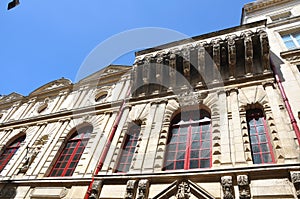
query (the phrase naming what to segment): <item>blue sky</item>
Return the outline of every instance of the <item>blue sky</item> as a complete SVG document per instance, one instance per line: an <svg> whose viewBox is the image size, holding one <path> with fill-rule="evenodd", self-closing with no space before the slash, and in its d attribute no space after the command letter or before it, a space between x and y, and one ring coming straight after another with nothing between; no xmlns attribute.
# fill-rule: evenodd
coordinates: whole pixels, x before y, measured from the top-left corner
<svg viewBox="0 0 300 199"><path fill-rule="evenodd" d="M76 75L83 61L96 46L105 40L118 33L136 28L151 27L158 27L171 29L189 36L195 36L239 25L242 7L252 0L212 0L208 1L198 0L189 0L185 1L173 0L109 0L104 1L94 0L85 1L81 0L48 1L38 0L20 0L21 4L10 11L5 10L10 0L1 0L0 5L0 62L1 66L0 81L0 94L5 95L16 92L26 96L35 89L49 82L62 77L75 81ZM131 65L133 61L133 53L119 59L113 62L119 64Z"/></svg>

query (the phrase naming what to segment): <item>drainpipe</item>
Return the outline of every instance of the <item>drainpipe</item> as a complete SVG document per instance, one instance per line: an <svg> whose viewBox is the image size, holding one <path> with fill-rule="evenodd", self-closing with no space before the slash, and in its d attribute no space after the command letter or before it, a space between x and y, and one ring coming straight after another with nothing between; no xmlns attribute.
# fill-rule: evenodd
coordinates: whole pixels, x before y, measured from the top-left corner
<svg viewBox="0 0 300 199"><path fill-rule="evenodd" d="M88 199L91 193L92 187L94 180L94 176L98 174L100 170L101 170L110 147L113 139L115 135L117 129L122 115L125 107L126 102L126 98L128 98L129 97L131 88L129 87L128 91L125 98L124 98L121 106L117 117L115 121L112 129L109 136L108 140L105 145L104 149L100 157L100 159L97 167L95 171L87 191L85 195L84 199Z"/></svg>
<svg viewBox="0 0 300 199"><path fill-rule="evenodd" d="M282 97L290 118L293 129L295 132L298 141L299 147L300 145L300 132L298 127L297 122L292 111L289 101L287 97L283 86L279 76L276 68L271 59L271 64L275 77L275 79L279 87L280 91Z"/></svg>

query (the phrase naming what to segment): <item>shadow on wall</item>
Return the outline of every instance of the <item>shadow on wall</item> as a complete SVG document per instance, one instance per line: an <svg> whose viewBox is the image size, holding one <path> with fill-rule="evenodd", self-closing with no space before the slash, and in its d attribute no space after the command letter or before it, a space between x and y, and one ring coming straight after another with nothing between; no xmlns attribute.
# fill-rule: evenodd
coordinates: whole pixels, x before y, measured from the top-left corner
<svg viewBox="0 0 300 199"><path fill-rule="evenodd" d="M14 184L13 186L10 182L5 182L4 186L0 189L0 198L3 199L11 199L15 198L15 197L17 193L17 188Z"/></svg>
<svg viewBox="0 0 300 199"><path fill-rule="evenodd" d="M276 54L271 51L270 52L271 64L273 63L275 67L277 70L278 75L281 81L284 82L285 80L281 71L281 65L284 64L284 63L281 58L276 55Z"/></svg>

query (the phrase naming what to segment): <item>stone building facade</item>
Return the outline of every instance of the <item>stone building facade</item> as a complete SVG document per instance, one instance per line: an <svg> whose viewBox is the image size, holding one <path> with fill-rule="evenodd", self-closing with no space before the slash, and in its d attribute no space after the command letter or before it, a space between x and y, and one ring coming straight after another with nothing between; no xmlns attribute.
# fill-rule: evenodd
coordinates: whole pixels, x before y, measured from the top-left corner
<svg viewBox="0 0 300 199"><path fill-rule="evenodd" d="M244 5L241 26L235 27L191 38L136 52L136 59L133 66L111 65L89 76L74 84L66 79L60 79L49 83L24 96L14 93L0 98L0 198L26 198L30 199L57 198L150 199L175 198L179 199L194 198L246 198L300 198L300 159L299 152L300 136L297 130L299 105L298 92L300 88L299 70L300 22L300 2L289 0L264 0Z"/></svg>

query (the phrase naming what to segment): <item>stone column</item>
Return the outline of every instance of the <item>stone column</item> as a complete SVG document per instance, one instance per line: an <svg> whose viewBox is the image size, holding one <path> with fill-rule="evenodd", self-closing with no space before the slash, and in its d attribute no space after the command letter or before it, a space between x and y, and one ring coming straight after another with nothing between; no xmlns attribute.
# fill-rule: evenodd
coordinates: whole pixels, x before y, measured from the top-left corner
<svg viewBox="0 0 300 199"><path fill-rule="evenodd" d="M163 120L165 109L166 104L167 102L162 101L160 102L154 102L151 107L154 106L156 107L155 114L153 120L151 124L151 131L149 135L147 147L143 162L143 172L153 172L154 168L153 169L154 166L155 156L159 138Z"/></svg>
<svg viewBox="0 0 300 199"><path fill-rule="evenodd" d="M141 128L141 134L140 136L142 140L141 141L140 146L138 150L138 152L135 157L136 160L135 161L133 167L134 172L138 171L139 173L144 168L142 167L147 167L147 160L145 160L145 158L148 154L146 152L148 144L148 143L152 141L150 138L150 134L152 130L153 126L153 120L154 122L157 106L157 104L156 103L152 103L150 108L147 121L144 129L142 130ZM146 161L146 164L143 162Z"/></svg>
<svg viewBox="0 0 300 199"><path fill-rule="evenodd" d="M238 90L236 87L235 89L231 89L229 92L229 97L231 102L232 120L232 128L231 126L232 133L231 131L232 137L232 143L233 149L232 153L234 153L234 157L233 164L240 163L247 163L244 161L246 161L242 136L242 132L241 125L239 107Z"/></svg>
<svg viewBox="0 0 300 199"><path fill-rule="evenodd" d="M226 164L231 165L232 160L231 159L230 140L230 133L228 125L228 116L227 99L226 92L224 91L219 91L218 96L219 94L219 99L218 101L219 105L220 119L220 131L221 139L220 137L221 147L221 163L222 165Z"/></svg>

